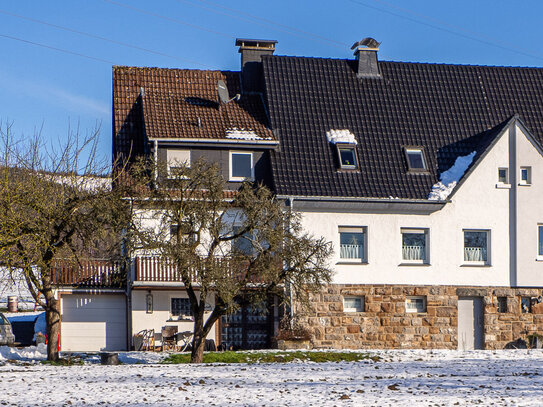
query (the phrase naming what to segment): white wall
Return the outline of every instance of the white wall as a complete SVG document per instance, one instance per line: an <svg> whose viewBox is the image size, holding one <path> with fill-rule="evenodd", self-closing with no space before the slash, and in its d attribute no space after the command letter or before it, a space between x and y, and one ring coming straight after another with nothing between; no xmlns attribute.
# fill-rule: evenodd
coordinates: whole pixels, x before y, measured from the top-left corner
<svg viewBox="0 0 543 407"><path fill-rule="evenodd" d="M143 330L154 329L156 333L160 333L163 326L170 325L178 326L178 332L189 331L193 331L194 325L192 321L171 321L170 309L171 298L188 298L187 294L185 290L180 289L178 290L149 290L153 297L153 313L146 313L146 296L149 291L145 290L132 290L132 336ZM207 337L207 339L214 339L217 344L216 329L216 323ZM207 302L210 306L214 307L214 297L209 294ZM209 316L210 312L206 312L205 319Z"/></svg>
<svg viewBox="0 0 543 407"><path fill-rule="evenodd" d="M518 243L517 274L517 285L522 286L543 286L543 261L537 261L538 241L537 224L543 224L543 157L524 133L517 127L516 147L517 175L516 184L511 186L517 188L517 239ZM519 186L520 172L520 167L531 166L532 183L528 186Z"/></svg>
<svg viewBox="0 0 543 407"><path fill-rule="evenodd" d="M373 284L469 285L482 286L488 285L505 286L509 285L509 193L509 189L497 188L497 167L508 166L509 144L507 131L451 198L452 202L448 204L442 209L429 215L362 213L304 212L302 221L305 229L334 243L335 253L330 263L335 271L334 283ZM368 264L340 264L338 226L366 226L368 234ZM429 228L429 265L406 266L402 265L402 255L401 228ZM469 266L465 264L463 256L463 229L487 229L491 230L490 245L490 266L480 267Z"/></svg>

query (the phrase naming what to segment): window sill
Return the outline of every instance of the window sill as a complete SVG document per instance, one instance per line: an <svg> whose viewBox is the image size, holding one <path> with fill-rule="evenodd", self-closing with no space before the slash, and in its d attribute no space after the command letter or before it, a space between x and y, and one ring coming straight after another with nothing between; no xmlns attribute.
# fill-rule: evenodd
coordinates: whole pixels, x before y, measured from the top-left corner
<svg viewBox="0 0 543 407"><path fill-rule="evenodd" d="M253 182L254 180L254 178L231 178L227 181L230 182L235 182L240 183L245 181L249 182Z"/></svg>
<svg viewBox="0 0 543 407"><path fill-rule="evenodd" d="M404 262L397 265L401 267L409 266L409 267L413 266L418 267L422 266L424 267L431 266L431 264L429 263L411 262Z"/></svg>
<svg viewBox="0 0 543 407"><path fill-rule="evenodd" d="M488 267L486 268L491 267L493 266L491 264L483 263L464 263L459 266L461 267Z"/></svg>
<svg viewBox="0 0 543 407"><path fill-rule="evenodd" d="M536 257L535 261L539 262L543 262L543 256L540 256Z"/></svg>
<svg viewBox="0 0 543 407"><path fill-rule="evenodd" d="M509 189L511 188L511 184L499 183L497 183L496 186L497 189Z"/></svg>
<svg viewBox="0 0 543 407"><path fill-rule="evenodd" d="M527 187L529 187L533 184L529 183L519 183L518 186Z"/></svg>
<svg viewBox="0 0 543 407"><path fill-rule="evenodd" d="M336 265L367 265L368 263L367 261L363 260L359 260L349 261L345 259L336 262Z"/></svg>
<svg viewBox="0 0 543 407"><path fill-rule="evenodd" d="M421 316L427 315L427 311L418 312L414 311L406 311L405 313L409 315L423 315Z"/></svg>
<svg viewBox="0 0 543 407"><path fill-rule="evenodd" d="M409 169L407 172L408 175L430 175L431 173L429 170L425 169Z"/></svg>

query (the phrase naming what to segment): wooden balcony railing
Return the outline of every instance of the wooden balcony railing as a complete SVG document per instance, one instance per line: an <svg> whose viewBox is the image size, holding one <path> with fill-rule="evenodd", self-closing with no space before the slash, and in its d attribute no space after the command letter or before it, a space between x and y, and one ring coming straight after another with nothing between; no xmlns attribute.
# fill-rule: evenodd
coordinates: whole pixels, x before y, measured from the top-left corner
<svg viewBox="0 0 543 407"><path fill-rule="evenodd" d="M67 261L59 260L54 263L52 269L52 275L53 283L57 285L85 287L120 288L126 286L126 274L123 269L123 265L121 261L100 260L87 260L76 263L71 261Z"/></svg>
<svg viewBox="0 0 543 407"><path fill-rule="evenodd" d="M135 263L135 281L140 282L182 282L181 276L172 260L166 257L153 256L147 257L141 257L137 256ZM214 260L213 266L222 269L227 276L241 280L246 278L247 274L247 262L235 262L228 259L219 258ZM191 273L191 279L194 283L198 283L197 272L205 267L205 262L202 260L199 264L195 264ZM263 279L259 276L251 276L249 281L256 284L263 283Z"/></svg>

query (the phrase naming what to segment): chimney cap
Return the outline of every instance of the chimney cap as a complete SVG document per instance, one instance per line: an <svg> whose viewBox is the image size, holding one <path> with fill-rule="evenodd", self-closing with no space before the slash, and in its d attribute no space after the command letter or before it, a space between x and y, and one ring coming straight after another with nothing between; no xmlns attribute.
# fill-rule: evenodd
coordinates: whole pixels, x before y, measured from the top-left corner
<svg viewBox="0 0 543 407"><path fill-rule="evenodd" d="M275 44L278 42L275 40L255 39L251 39L237 38L235 44L236 46L245 47L258 48L271 49L275 49Z"/></svg>
<svg viewBox="0 0 543 407"><path fill-rule="evenodd" d="M378 49L381 43L371 37L367 37L357 42L355 42L351 48L351 50L356 49L354 48L366 47L370 49Z"/></svg>

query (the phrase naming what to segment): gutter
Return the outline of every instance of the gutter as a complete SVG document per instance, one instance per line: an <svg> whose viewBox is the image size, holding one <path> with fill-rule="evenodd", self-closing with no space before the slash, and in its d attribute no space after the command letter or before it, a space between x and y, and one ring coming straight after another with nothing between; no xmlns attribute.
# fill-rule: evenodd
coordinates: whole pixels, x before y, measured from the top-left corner
<svg viewBox="0 0 543 407"><path fill-rule="evenodd" d="M191 144L212 144L210 145L223 144L239 145L241 144L249 146L265 146L276 147L279 145L279 141L275 140L254 140L232 139L220 139L198 138L155 138L149 137L149 140L158 143L158 142L165 143L173 143L180 144L178 143Z"/></svg>
<svg viewBox="0 0 543 407"><path fill-rule="evenodd" d="M314 196L292 195L276 195L276 198L288 201L292 203L294 199L304 201L329 202L334 202L373 203L391 203L414 204L444 205L452 201L448 199L444 200L409 199L395 198L377 198L355 197L345 197L323 196Z"/></svg>

